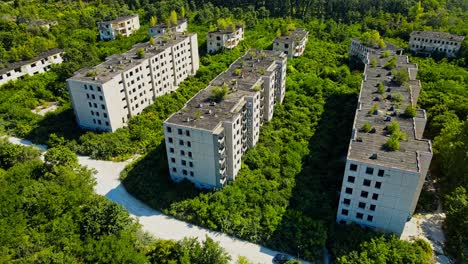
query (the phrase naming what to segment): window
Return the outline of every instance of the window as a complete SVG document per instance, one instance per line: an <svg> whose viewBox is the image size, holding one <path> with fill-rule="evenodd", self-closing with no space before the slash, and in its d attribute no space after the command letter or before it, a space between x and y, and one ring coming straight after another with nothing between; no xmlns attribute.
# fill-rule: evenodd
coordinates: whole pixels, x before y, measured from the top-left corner
<svg viewBox="0 0 468 264"><path fill-rule="evenodd" d="M346 198L343 200L344 205L345 204L346 205L350 205L351 200Z"/></svg>
<svg viewBox="0 0 468 264"><path fill-rule="evenodd" d="M178 129L178 134L181 135L182 135L182 129Z"/></svg>
<svg viewBox="0 0 468 264"><path fill-rule="evenodd" d="M169 143L173 143L173 141L172 137L169 137L168 140Z"/></svg>
<svg viewBox="0 0 468 264"><path fill-rule="evenodd" d="M109 126L109 122L107 121L105 122L106 126Z"/></svg>
<svg viewBox="0 0 468 264"><path fill-rule="evenodd" d="M351 183L354 183L355 181L355 177L353 176L348 176L348 177L347 181Z"/></svg>
<svg viewBox="0 0 468 264"><path fill-rule="evenodd" d="M381 182L376 182L375 184L375 188L380 189L381 187Z"/></svg>
<svg viewBox="0 0 468 264"><path fill-rule="evenodd" d="M192 152L188 152L188 155L191 159L192 157Z"/></svg>
<svg viewBox="0 0 468 264"><path fill-rule="evenodd" d="M170 153L174 153L174 148L170 148Z"/></svg>
<svg viewBox="0 0 468 264"><path fill-rule="evenodd" d="M190 131L188 130L186 130L186 136L190 137Z"/></svg>
<svg viewBox="0 0 468 264"><path fill-rule="evenodd" d="M184 141L183 140L179 140L179 145L183 146L184 145Z"/></svg>
<svg viewBox="0 0 468 264"><path fill-rule="evenodd" d="M99 96L100 101L103 101L103 97L101 96Z"/></svg>
<svg viewBox="0 0 468 264"><path fill-rule="evenodd" d="M91 111L91 115L94 116L94 111Z"/></svg>
<svg viewBox="0 0 468 264"><path fill-rule="evenodd" d="M350 164L350 170L353 171L357 171L357 164Z"/></svg>
<svg viewBox="0 0 468 264"><path fill-rule="evenodd" d="M341 213L343 214L341 215L346 215L347 217L348 213L348 210L346 209L342 209Z"/></svg>
<svg viewBox="0 0 468 264"><path fill-rule="evenodd" d="M366 191L361 191L361 197L366 198L368 197L368 192Z"/></svg>
<svg viewBox="0 0 468 264"><path fill-rule="evenodd" d="M189 141L187 141L187 146L190 147L191 147L191 142Z"/></svg>
<svg viewBox="0 0 468 264"><path fill-rule="evenodd" d="M359 202L358 207L364 209L366 205L367 204L363 202Z"/></svg>
<svg viewBox="0 0 468 264"><path fill-rule="evenodd" d="M370 211L375 211L376 207L376 205L372 204L371 204L369 208Z"/></svg>
<svg viewBox="0 0 468 264"><path fill-rule="evenodd" d="M100 93L101 92L101 88L99 87L97 87L97 89Z"/></svg>
<svg viewBox="0 0 468 264"><path fill-rule="evenodd" d="M105 107L102 103L101 106L102 110L105 110Z"/></svg>
<svg viewBox="0 0 468 264"><path fill-rule="evenodd" d="M90 98L89 94L86 94L88 100Z"/></svg>
<svg viewBox="0 0 468 264"><path fill-rule="evenodd" d="M194 172L192 171L190 171L190 176L193 177L194 177Z"/></svg>
<svg viewBox="0 0 468 264"><path fill-rule="evenodd" d="M372 215L368 215L367 217L367 221L372 222L373 220L373 216Z"/></svg>
<svg viewBox="0 0 468 264"><path fill-rule="evenodd" d="M167 127L166 129L168 133L171 133L172 131L171 127Z"/></svg>
<svg viewBox="0 0 468 264"><path fill-rule="evenodd" d="M379 195L375 193L372 195L372 199L374 200L378 200L378 197Z"/></svg>
<svg viewBox="0 0 468 264"><path fill-rule="evenodd" d="M366 174L372 175L374 171L374 169L370 167L367 167L366 170Z"/></svg>
<svg viewBox="0 0 468 264"><path fill-rule="evenodd" d="M383 177L384 176L384 172L386 171L379 169L378 174L378 176Z"/></svg>
<svg viewBox="0 0 468 264"><path fill-rule="evenodd" d="M99 125L103 124L102 123L101 120L97 120Z"/></svg>
<svg viewBox="0 0 468 264"><path fill-rule="evenodd" d="M370 186L371 185L371 181L367 179L364 179L363 184L365 186Z"/></svg>
<svg viewBox="0 0 468 264"><path fill-rule="evenodd" d="M193 162L191 160L189 163L189 167L193 167Z"/></svg>
<svg viewBox="0 0 468 264"><path fill-rule="evenodd" d="M187 162L186 164L186 160L182 160L181 163L183 166L186 166Z"/></svg>
<svg viewBox="0 0 468 264"><path fill-rule="evenodd" d="M356 213L356 218L361 219L363 219L363 214L361 213Z"/></svg>
<svg viewBox="0 0 468 264"><path fill-rule="evenodd" d="M175 158L171 158L171 162L174 163L176 162Z"/></svg>
<svg viewBox="0 0 468 264"><path fill-rule="evenodd" d="M187 175L187 170L184 169L183 171L183 175Z"/></svg>
<svg viewBox="0 0 468 264"><path fill-rule="evenodd" d="M173 173L174 172L177 172L177 169L176 168L172 168Z"/></svg>
<svg viewBox="0 0 468 264"><path fill-rule="evenodd" d="M353 190L352 188L347 187L345 191L347 194L352 194Z"/></svg>

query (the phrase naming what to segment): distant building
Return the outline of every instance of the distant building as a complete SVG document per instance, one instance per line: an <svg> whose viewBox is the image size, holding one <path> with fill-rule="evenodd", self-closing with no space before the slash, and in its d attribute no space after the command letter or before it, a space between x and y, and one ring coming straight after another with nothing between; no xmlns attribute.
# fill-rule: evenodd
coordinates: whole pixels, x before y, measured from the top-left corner
<svg viewBox="0 0 468 264"><path fill-rule="evenodd" d="M192 182L199 188L219 188L225 185L228 180L234 180L241 167L241 158L248 148L255 146L259 137L260 128L264 122L272 119L275 103L282 103L285 93L285 86L287 57L282 52L251 50L234 62L228 69L213 80L206 88L202 90L187 102L183 109L169 117L164 123L165 140L168 162L171 178L175 181L186 179ZM214 98L215 90L227 89L227 93L223 99L218 101Z"/></svg>
<svg viewBox="0 0 468 264"><path fill-rule="evenodd" d="M38 20L35 24L40 27L48 30L52 27L58 25L58 22L55 20Z"/></svg>
<svg viewBox="0 0 468 264"><path fill-rule="evenodd" d="M121 35L126 37L130 36L133 32L138 30L140 28L139 17L135 14L136 15L126 16L120 17L114 20L110 21L105 21L97 23L101 40L111 40L116 39L117 35Z"/></svg>
<svg viewBox="0 0 468 264"><path fill-rule="evenodd" d="M408 117L403 114L403 110L410 105L415 107L421 90L421 83L416 78L418 68L416 64L410 63L407 56L395 55L382 59L381 50L372 50L368 55L367 62L371 59L376 61L376 65L366 65L353 126L351 138L347 156L337 215L337 222L347 223L352 222L374 229L401 234L407 221L412 218L433 155L431 142L422 138L427 118L424 110L417 110L414 118ZM387 127L391 122L398 122L401 131L408 137L400 141L400 150L391 151L384 146L389 138ZM408 72L409 78L406 84L399 86L392 79L392 70L385 68L385 63L396 58L396 69ZM382 83L385 93L377 92ZM365 123L370 128L366 132L363 128ZM393 100L393 96L398 97L399 101Z"/></svg>
<svg viewBox="0 0 468 264"><path fill-rule="evenodd" d="M354 38L351 42L350 53L350 57L352 57L356 58L361 62L364 64L368 64L370 63L369 58L372 57L368 55L379 55L384 51L390 52L389 53L389 55L400 55L403 53L403 49L400 48L390 43L386 42L385 43L386 47L383 49L379 49L372 47L370 47L362 43L361 42L358 38Z"/></svg>
<svg viewBox="0 0 468 264"><path fill-rule="evenodd" d="M275 37L273 45L273 50L277 51L281 51L287 54L289 58L301 56L304 52L308 38L309 32L304 29L289 30L289 35L285 36Z"/></svg>
<svg viewBox="0 0 468 264"><path fill-rule="evenodd" d="M78 125L85 129L105 131L113 131L126 125L129 118L139 114L159 96L175 91L180 83L188 77L195 74L199 67L197 35L184 33L170 33L161 38L156 38L154 46L148 42L135 45L132 49L120 55L116 54L109 57L102 63L92 68L87 68L77 71L67 82L70 93Z"/></svg>
<svg viewBox="0 0 468 264"><path fill-rule="evenodd" d="M409 47L411 52L418 54L430 55L435 52L444 53L448 57L455 57L457 52L458 52L464 39L464 36L460 36L448 33L441 32L419 31L413 31L410 35Z"/></svg>
<svg viewBox="0 0 468 264"><path fill-rule="evenodd" d="M187 24L187 19L183 18L184 19L179 19L177 25L172 25L168 26L168 25L163 23L152 27L149 27L149 36L151 37L155 37L161 35L163 35L169 32L179 32L179 33L187 31L188 23Z"/></svg>
<svg viewBox="0 0 468 264"><path fill-rule="evenodd" d="M207 49L208 53L213 53L218 51L224 48L227 49L232 49L238 45L240 41L244 39L244 33L243 26L239 24L235 24L235 28L229 27L226 29L219 29L219 27L216 31L208 32L207 35Z"/></svg>
<svg viewBox="0 0 468 264"><path fill-rule="evenodd" d="M33 75L45 72L51 69L51 64L60 64L63 62L62 55L63 51L59 49L53 49L39 55L39 56L33 59L25 61L16 62L11 64L6 68L0 70L0 85L1 85L11 80L15 80L21 78L25 75Z"/></svg>

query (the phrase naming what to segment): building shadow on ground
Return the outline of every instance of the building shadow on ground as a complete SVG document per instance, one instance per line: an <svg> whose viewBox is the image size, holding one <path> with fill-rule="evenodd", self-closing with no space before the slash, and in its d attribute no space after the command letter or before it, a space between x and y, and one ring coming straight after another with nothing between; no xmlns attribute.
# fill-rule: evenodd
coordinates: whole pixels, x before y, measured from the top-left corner
<svg viewBox="0 0 468 264"><path fill-rule="evenodd" d="M295 178L296 185L293 190L289 205L281 223L266 244L274 249L287 252L297 257L310 259L312 257L319 263L324 260L324 247L329 233L335 222L336 211L349 141L351 133L357 101L356 93L342 94L337 93L328 97L324 106L324 111L313 135L309 142L309 153L302 161L302 171Z"/></svg>

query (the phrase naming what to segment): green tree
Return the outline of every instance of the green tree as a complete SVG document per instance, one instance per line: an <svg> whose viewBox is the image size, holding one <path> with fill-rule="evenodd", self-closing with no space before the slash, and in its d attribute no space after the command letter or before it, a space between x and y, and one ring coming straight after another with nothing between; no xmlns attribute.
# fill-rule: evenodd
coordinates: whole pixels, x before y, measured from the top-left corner
<svg viewBox="0 0 468 264"><path fill-rule="evenodd" d="M45 163L49 166L51 167L60 166L65 166L71 168L76 168L78 165L78 159L75 153L72 152L69 148L62 146L58 146L48 150L44 156Z"/></svg>
<svg viewBox="0 0 468 264"><path fill-rule="evenodd" d="M150 26L153 27L157 25L157 17L155 16L151 16L150 21Z"/></svg>
<svg viewBox="0 0 468 264"><path fill-rule="evenodd" d="M406 117L413 118L416 116L416 108L411 105L408 105L405 109L404 113Z"/></svg>
<svg viewBox="0 0 468 264"><path fill-rule="evenodd" d="M176 11L174 10L172 10L170 14L169 21L170 21L170 25L174 26L178 24L178 16Z"/></svg>
<svg viewBox="0 0 468 264"><path fill-rule="evenodd" d="M225 85L221 86L223 87L217 87L217 86L213 88L212 93L211 99L219 103L220 102L223 100L224 100L228 93L228 87Z"/></svg>

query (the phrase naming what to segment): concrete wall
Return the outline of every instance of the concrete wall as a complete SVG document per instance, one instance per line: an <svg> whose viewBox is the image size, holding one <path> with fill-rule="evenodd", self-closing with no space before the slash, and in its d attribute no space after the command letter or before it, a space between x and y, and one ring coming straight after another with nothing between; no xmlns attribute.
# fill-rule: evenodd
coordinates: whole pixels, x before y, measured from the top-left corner
<svg viewBox="0 0 468 264"><path fill-rule="evenodd" d="M429 54L435 52L439 52L444 53L448 57L455 57L457 53L461 47L461 42L443 40L432 38L418 36L410 37L409 46L410 50L415 53L427 53Z"/></svg>
<svg viewBox="0 0 468 264"><path fill-rule="evenodd" d="M33 75L46 72L50 70L52 64L62 64L63 60L60 53L56 53L49 56L45 58L38 59L35 61L19 66L4 73L0 75L0 85L1 85L11 80L16 80L21 77L25 75Z"/></svg>
<svg viewBox="0 0 468 264"><path fill-rule="evenodd" d="M208 53L213 53L218 51L224 48L228 49L232 49L238 45L240 41L244 39L244 33L243 28L239 28L234 32L230 33L208 32L207 35L207 49Z"/></svg>
<svg viewBox="0 0 468 264"><path fill-rule="evenodd" d="M116 39L117 35L121 35L126 37L130 36L133 32L138 30L140 28L139 17L135 16L125 20L118 22L114 22L110 23L106 22L98 22L98 28L101 40L111 40Z"/></svg>
<svg viewBox="0 0 468 264"><path fill-rule="evenodd" d="M419 186L425 179L417 172L405 171L393 168L388 168L372 164L368 164L351 160L347 160L345 172L343 180L337 216L337 221L354 222L361 225L373 228L395 233L399 235L403 230L405 224L411 217L414 210L413 205L417 203L417 199L420 191ZM366 173L368 167L374 169L372 174ZM370 180L370 186L364 186L364 180ZM351 164L357 165L356 171L351 170ZM352 188L352 194L345 193L347 188ZM367 198L361 196L363 191L368 193ZM354 177L354 183L348 180L349 176ZM359 207L359 203L365 203L364 209ZM350 199L350 205L345 204L345 199ZM383 170L383 176L379 176L379 170ZM362 219L358 219L358 214L362 214ZM346 211L342 211L346 209L349 214L345 215ZM380 188L376 187L376 184L380 184ZM375 209L370 207L375 205ZM368 219L369 215L372 219Z"/></svg>
<svg viewBox="0 0 468 264"><path fill-rule="evenodd" d="M199 188L214 188L219 186L219 163L219 155L213 150L218 149L213 133L210 131L188 127L172 124L164 124L164 130L167 155L170 175L173 180L179 181L184 178L194 182ZM182 133L179 133L179 128ZM172 138L172 143L169 139ZM186 174L183 173L185 169ZM170 132L168 129L170 126Z"/></svg>

